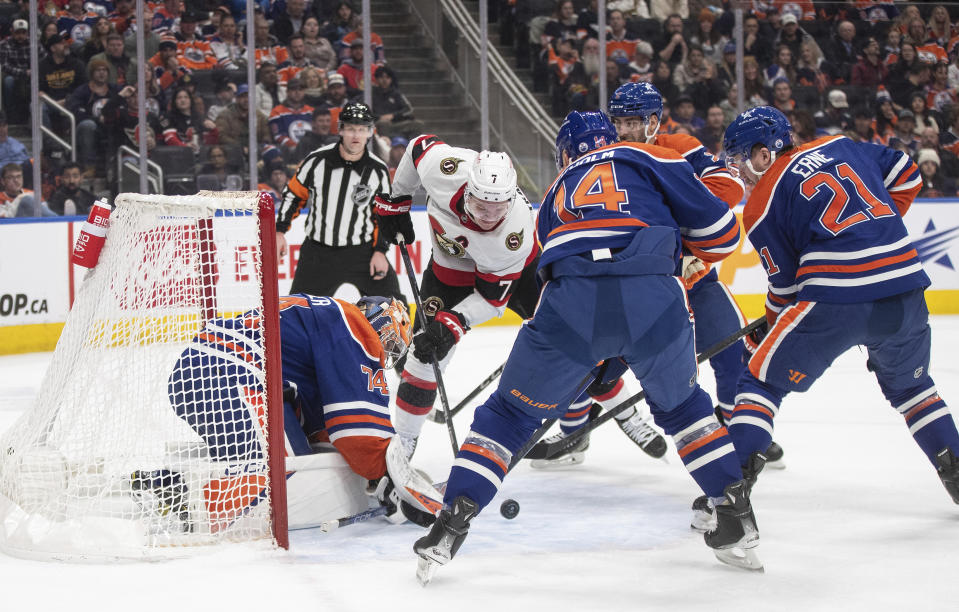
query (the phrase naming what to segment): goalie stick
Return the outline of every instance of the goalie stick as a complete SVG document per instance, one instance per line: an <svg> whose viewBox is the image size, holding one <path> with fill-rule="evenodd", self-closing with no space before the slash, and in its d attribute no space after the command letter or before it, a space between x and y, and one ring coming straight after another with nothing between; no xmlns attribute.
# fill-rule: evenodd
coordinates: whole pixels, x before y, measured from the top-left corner
<svg viewBox="0 0 959 612"><path fill-rule="evenodd" d="M420 327L425 333L426 327L425 317L427 313L423 307L412 266L410 257L407 251L403 234L397 233L396 239L407 273L417 310L417 319L420 323ZM434 351L431 362L438 390L443 408L446 413L450 413L449 404L438 361ZM454 457L458 454L459 447L456 437L454 426L451 419L447 419L446 423L452 447Z"/></svg>
<svg viewBox="0 0 959 612"><path fill-rule="evenodd" d="M448 418L451 418L460 412L470 402L501 375L507 363L503 362L484 380L448 413L438 410L434 410L429 413L428 418L437 423L445 423Z"/></svg>
<svg viewBox="0 0 959 612"><path fill-rule="evenodd" d="M371 508L353 515L337 519L322 522L319 527L322 532L329 532L341 527L351 525L356 523L363 522L376 517L385 515L387 512L387 506L380 506L375 508Z"/></svg>
<svg viewBox="0 0 959 612"><path fill-rule="evenodd" d="M641 390L597 418L589 421L584 426L558 441L542 444L546 447L536 453L548 459L552 458L575 446L583 436L613 418L618 414L631 407L645 398L645 391ZM761 317L710 347L697 356L697 363L701 363L710 359L747 335L767 324L765 317Z"/></svg>

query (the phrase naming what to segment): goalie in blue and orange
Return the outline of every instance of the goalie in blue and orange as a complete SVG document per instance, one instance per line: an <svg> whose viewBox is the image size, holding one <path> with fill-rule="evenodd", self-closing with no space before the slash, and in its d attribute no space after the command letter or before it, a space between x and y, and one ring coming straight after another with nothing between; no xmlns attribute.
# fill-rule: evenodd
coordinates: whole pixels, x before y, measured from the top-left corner
<svg viewBox="0 0 959 612"><path fill-rule="evenodd" d="M410 344L411 326L405 307L393 298L363 297L355 304L331 298L297 294L280 298L280 327L286 455L311 455L317 445L336 448L354 473L369 481L381 480L388 472L387 450L394 436L388 405L390 393L384 372L405 354ZM265 418L258 375L263 368L259 326L250 313L233 318L212 318L181 355L169 379L168 390L172 408L204 440L214 461L238 465L259 456ZM231 475L211 479L203 491L214 531L232 522L264 492L261 475Z"/></svg>
<svg viewBox="0 0 959 612"><path fill-rule="evenodd" d="M912 437L936 469L951 498L959 504L959 435L953 418L929 374L931 334L923 291L930 283L902 220L921 187L919 168L906 153L870 143L857 143L841 135L825 137L794 147L790 122L773 107L756 107L736 117L723 136L727 165L755 185L742 216L749 240L759 255L769 277L766 309L769 331L757 348L739 382L729 430L743 466L767 447L772 435L774 418L786 393L807 391L839 355L857 345L866 346L867 368L875 374L885 399L903 416Z"/></svg>

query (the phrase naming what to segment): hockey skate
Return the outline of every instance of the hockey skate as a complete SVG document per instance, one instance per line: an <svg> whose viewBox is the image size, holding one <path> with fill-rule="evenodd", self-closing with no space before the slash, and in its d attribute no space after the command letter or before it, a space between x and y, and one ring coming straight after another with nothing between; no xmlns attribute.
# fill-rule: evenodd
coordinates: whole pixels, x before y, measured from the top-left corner
<svg viewBox="0 0 959 612"><path fill-rule="evenodd" d="M690 525L692 529L704 533L716 528L715 506L710 498L705 495L696 498L692 505L693 516ZM747 485L747 492L750 493L758 478L758 475L767 464L766 455L757 451L752 454L747 462L747 465L742 467L743 478Z"/></svg>
<svg viewBox="0 0 959 612"><path fill-rule="evenodd" d="M786 466L783 460L784 451L780 445L774 441L772 441L764 453L766 460L765 466L770 469L776 469L778 470L785 469Z"/></svg>
<svg viewBox="0 0 959 612"><path fill-rule="evenodd" d="M132 473L130 481L131 492L137 504L144 510L154 523L153 528L158 531L181 533L191 531L187 486L183 481L180 473L166 469L150 471L138 470Z"/></svg>
<svg viewBox="0 0 959 612"><path fill-rule="evenodd" d="M414 551L419 557L416 575L421 585L425 586L430 582L438 567L446 564L454 557L468 533L470 522L479 512L478 504L466 496L459 496L453 502L452 507L441 511L429 533L415 542Z"/></svg>
<svg viewBox="0 0 959 612"><path fill-rule="evenodd" d="M712 548L715 555L722 562L735 567L752 571L765 571L754 549L759 545L759 534L749 497L749 485L744 479L726 486L724 493L725 500L715 507L716 527L704 534L705 543Z"/></svg>
<svg viewBox="0 0 959 612"><path fill-rule="evenodd" d="M938 466L937 470L940 478L947 491L950 495L955 504L959 504L959 461L949 448L943 448L936 456Z"/></svg>
<svg viewBox="0 0 959 612"><path fill-rule="evenodd" d="M566 438L567 434L560 432L546 439L534 446L526 456L527 459L532 459L531 466L536 469L553 469L582 464L585 459L585 452L589 446L589 434L582 435L571 448L565 449L560 453L548 458L545 454L546 449L552 444L557 443Z"/></svg>
<svg viewBox="0 0 959 612"><path fill-rule="evenodd" d="M385 519L394 524L400 524L408 520L422 527L431 527L436 517L432 512L424 511L400 498L399 493L388 475L376 480L368 481L367 494L371 496L385 508Z"/></svg>
<svg viewBox="0 0 959 612"><path fill-rule="evenodd" d="M663 458L667 451L667 444L665 438L649 424L650 416L642 417L639 411L634 410L634 414L627 419L615 419L620 429L648 455L654 458Z"/></svg>

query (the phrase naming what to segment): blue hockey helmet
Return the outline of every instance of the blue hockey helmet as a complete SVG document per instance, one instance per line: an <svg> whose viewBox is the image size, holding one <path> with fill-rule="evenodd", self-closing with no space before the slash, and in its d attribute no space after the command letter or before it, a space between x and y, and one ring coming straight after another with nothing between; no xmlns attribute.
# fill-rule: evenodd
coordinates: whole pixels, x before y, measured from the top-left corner
<svg viewBox="0 0 959 612"><path fill-rule="evenodd" d="M412 334L412 325L406 309L397 299L379 296L367 296L359 299L356 304L378 335L385 354L384 360L384 367L390 368L404 356L410 346Z"/></svg>
<svg viewBox="0 0 959 612"><path fill-rule="evenodd" d="M755 171L750 161L753 147L758 144L768 148L774 160L776 153L793 144L792 135L792 127L786 116L776 108L768 106L761 106L746 111L734 119L726 129L724 135L723 146L726 157L726 166L738 172L744 166L757 176L761 176L762 172Z"/></svg>
<svg viewBox="0 0 959 612"><path fill-rule="evenodd" d="M615 128L606 114L600 111L592 112L584 112L572 111L568 115L559 129L556 141L556 161L558 169L563 169L562 153L566 152L571 161L592 150L615 143L618 137Z"/></svg>
<svg viewBox="0 0 959 612"><path fill-rule="evenodd" d="M661 119L663 112L663 97L656 87L649 83L643 82L630 82L622 85L614 92L609 102L609 116L614 117L639 117L646 121L654 114Z"/></svg>

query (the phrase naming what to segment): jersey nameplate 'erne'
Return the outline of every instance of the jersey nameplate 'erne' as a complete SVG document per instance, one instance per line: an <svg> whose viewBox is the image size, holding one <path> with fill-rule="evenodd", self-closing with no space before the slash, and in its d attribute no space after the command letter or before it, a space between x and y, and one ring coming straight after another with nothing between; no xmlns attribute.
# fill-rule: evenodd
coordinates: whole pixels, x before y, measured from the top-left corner
<svg viewBox="0 0 959 612"><path fill-rule="evenodd" d="M423 135L412 140L399 165L392 182L392 195L411 195L421 183L427 194L427 210L431 226L432 254L437 274L458 280L448 284L462 285L473 284L466 277L475 273L501 276L520 272L537 254L531 205L518 188L508 216L493 230L483 231L469 218L464 209L465 199L464 195L470 168L479 154L473 150L451 146L430 135Z"/></svg>
<svg viewBox="0 0 959 612"><path fill-rule="evenodd" d="M918 166L905 153L871 143L856 143L844 136L829 136L812 141L778 158L757 183L744 209L743 220L746 231L767 272L769 283L766 306L769 311L776 312L796 300L836 303L855 303L875 300L930 285L901 218L922 186Z"/></svg>

